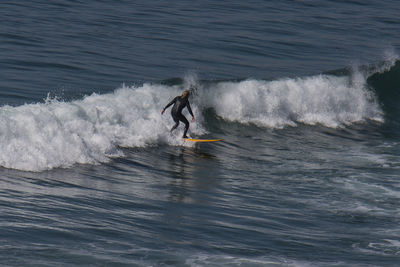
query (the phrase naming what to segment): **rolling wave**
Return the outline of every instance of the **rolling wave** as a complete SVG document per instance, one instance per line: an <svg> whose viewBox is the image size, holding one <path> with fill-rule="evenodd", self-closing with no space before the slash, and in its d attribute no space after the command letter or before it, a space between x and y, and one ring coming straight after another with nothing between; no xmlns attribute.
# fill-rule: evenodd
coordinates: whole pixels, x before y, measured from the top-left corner
<svg viewBox="0 0 400 267"><path fill-rule="evenodd" d="M168 83L152 84L148 83L138 86L124 86L108 94L93 94L82 99L68 102L48 97L44 103L28 104L16 107L4 106L0 108L0 166L27 171L40 171L61 167L66 168L76 164L94 164L107 161L111 158L123 156L120 147L143 147L159 145L183 145L179 128L172 134L168 131L174 122L168 114L161 116L160 111L167 102L188 86L195 85L192 100L196 123L191 123L190 134L199 136L207 133L206 110L212 109L214 115L226 121L278 129L286 127L295 127L299 124L312 125L320 125L333 128L342 127L370 120L384 122L386 108L381 108L382 101L387 102L395 95L398 82L399 61L390 66L371 75L361 71L355 71L348 75L323 74L309 77L269 81L249 79L238 81L200 82L194 76Z"/></svg>

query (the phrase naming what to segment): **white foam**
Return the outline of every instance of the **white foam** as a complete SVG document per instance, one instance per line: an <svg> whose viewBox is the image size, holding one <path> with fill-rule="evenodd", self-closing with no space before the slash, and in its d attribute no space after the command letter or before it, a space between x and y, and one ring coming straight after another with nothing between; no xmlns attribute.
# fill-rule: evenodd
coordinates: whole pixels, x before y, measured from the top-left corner
<svg viewBox="0 0 400 267"><path fill-rule="evenodd" d="M182 92L180 87L167 87L159 85L145 84L141 87L133 88L124 86L111 94L99 95L95 94L88 96L81 100L70 102L61 102L57 100L47 100L46 103L32 104L15 107L5 106L0 109L0 165L4 167L30 171L39 171L59 167L68 167L76 163L91 164L108 161L110 157L122 156L119 147L141 147L159 144L182 145L181 132L170 135L169 130L174 123L168 113L161 117L161 108L171 99ZM193 123L190 129L191 133L200 134L204 132L200 125ZM196 115L199 113L197 107L193 107L193 111Z"/></svg>
<svg viewBox="0 0 400 267"><path fill-rule="evenodd" d="M45 103L32 104L16 107L4 106L0 108L0 166L30 171L38 171L60 167L69 167L76 163L87 164L95 164L123 155L118 147L142 147L162 144L175 145L185 145L181 138L183 124L172 135L168 132L174 123L168 111L163 117L160 113L162 108L174 97L182 92L182 86L171 86L151 84L146 84L136 87L123 86L112 93L103 95L93 94L77 101L64 102L48 98ZM279 128L287 126L295 126L299 123L324 125L330 127L338 127L367 119L382 120L382 113L374 98L365 88L365 79L361 77L350 78L321 75L313 77L273 81L249 80L238 82L225 82L215 83L207 88L202 88L199 84L192 100L192 108L197 121L190 126L190 135L200 135L205 133L203 124L202 111L206 108L214 108L217 114L227 120L248 124L252 123L265 127ZM185 88L197 83L197 77L189 75L184 82Z"/></svg>
<svg viewBox="0 0 400 267"><path fill-rule="evenodd" d="M296 262L282 258L277 258L259 257L255 258L247 257L238 257L225 255L194 254L196 255L188 255L185 262L186 265L195 267L202 266L264 266L275 267L279 266L296 267L307 267L312 264Z"/></svg>
<svg viewBox="0 0 400 267"><path fill-rule="evenodd" d="M320 75L306 78L286 79L275 81L248 80L240 82L223 82L208 90L207 95L203 95L202 105L214 108L219 116L227 120L243 123L252 123L264 127L281 128L287 126L296 126L299 122L310 125L321 124L328 127L339 127L368 119L383 121L382 112L373 95L367 91L364 77L355 75L351 78L325 75Z"/></svg>
<svg viewBox="0 0 400 267"><path fill-rule="evenodd" d="M368 243L368 245L359 243L353 244L353 248L357 249L367 254L376 255L384 255L399 256L400 254L400 242L399 240L387 239L383 239L381 240L377 240L373 242Z"/></svg>

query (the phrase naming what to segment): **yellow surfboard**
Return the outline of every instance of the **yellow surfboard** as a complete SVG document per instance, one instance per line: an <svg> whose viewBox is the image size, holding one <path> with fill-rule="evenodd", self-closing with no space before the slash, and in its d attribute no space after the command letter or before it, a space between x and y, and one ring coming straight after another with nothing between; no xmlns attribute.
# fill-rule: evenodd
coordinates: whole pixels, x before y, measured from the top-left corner
<svg viewBox="0 0 400 267"><path fill-rule="evenodd" d="M186 141L195 142L214 142L221 141L224 139L200 139L188 138L183 139Z"/></svg>

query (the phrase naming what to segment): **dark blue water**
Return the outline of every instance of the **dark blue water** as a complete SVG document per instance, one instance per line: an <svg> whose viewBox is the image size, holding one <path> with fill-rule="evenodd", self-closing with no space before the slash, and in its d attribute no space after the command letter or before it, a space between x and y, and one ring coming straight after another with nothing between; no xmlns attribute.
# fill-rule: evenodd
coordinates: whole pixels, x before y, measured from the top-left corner
<svg viewBox="0 0 400 267"><path fill-rule="evenodd" d="M395 1L200 1L150 1L138 3L126 1L24 1L0 3L0 211L0 264L6 266L397 266L400 261L400 152L400 63L399 59L400 5ZM189 134L194 137L225 139L213 144L189 144L180 138L184 126L169 134L173 121L168 112L162 116L160 112L167 103L186 88L192 88L191 104L196 120L190 127Z"/></svg>

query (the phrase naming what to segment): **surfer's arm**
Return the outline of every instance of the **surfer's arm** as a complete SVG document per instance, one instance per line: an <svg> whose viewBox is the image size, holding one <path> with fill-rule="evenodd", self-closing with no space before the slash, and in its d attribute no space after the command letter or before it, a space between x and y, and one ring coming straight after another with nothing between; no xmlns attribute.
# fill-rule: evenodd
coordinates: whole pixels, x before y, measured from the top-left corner
<svg viewBox="0 0 400 267"><path fill-rule="evenodd" d="M187 108L189 112L192 117L192 121L196 120L195 119L195 118L192 111L189 101L187 103Z"/></svg>
<svg viewBox="0 0 400 267"><path fill-rule="evenodd" d="M170 106L176 102L177 97L176 97L164 107L161 113L162 115L164 113L166 109L170 107Z"/></svg>

